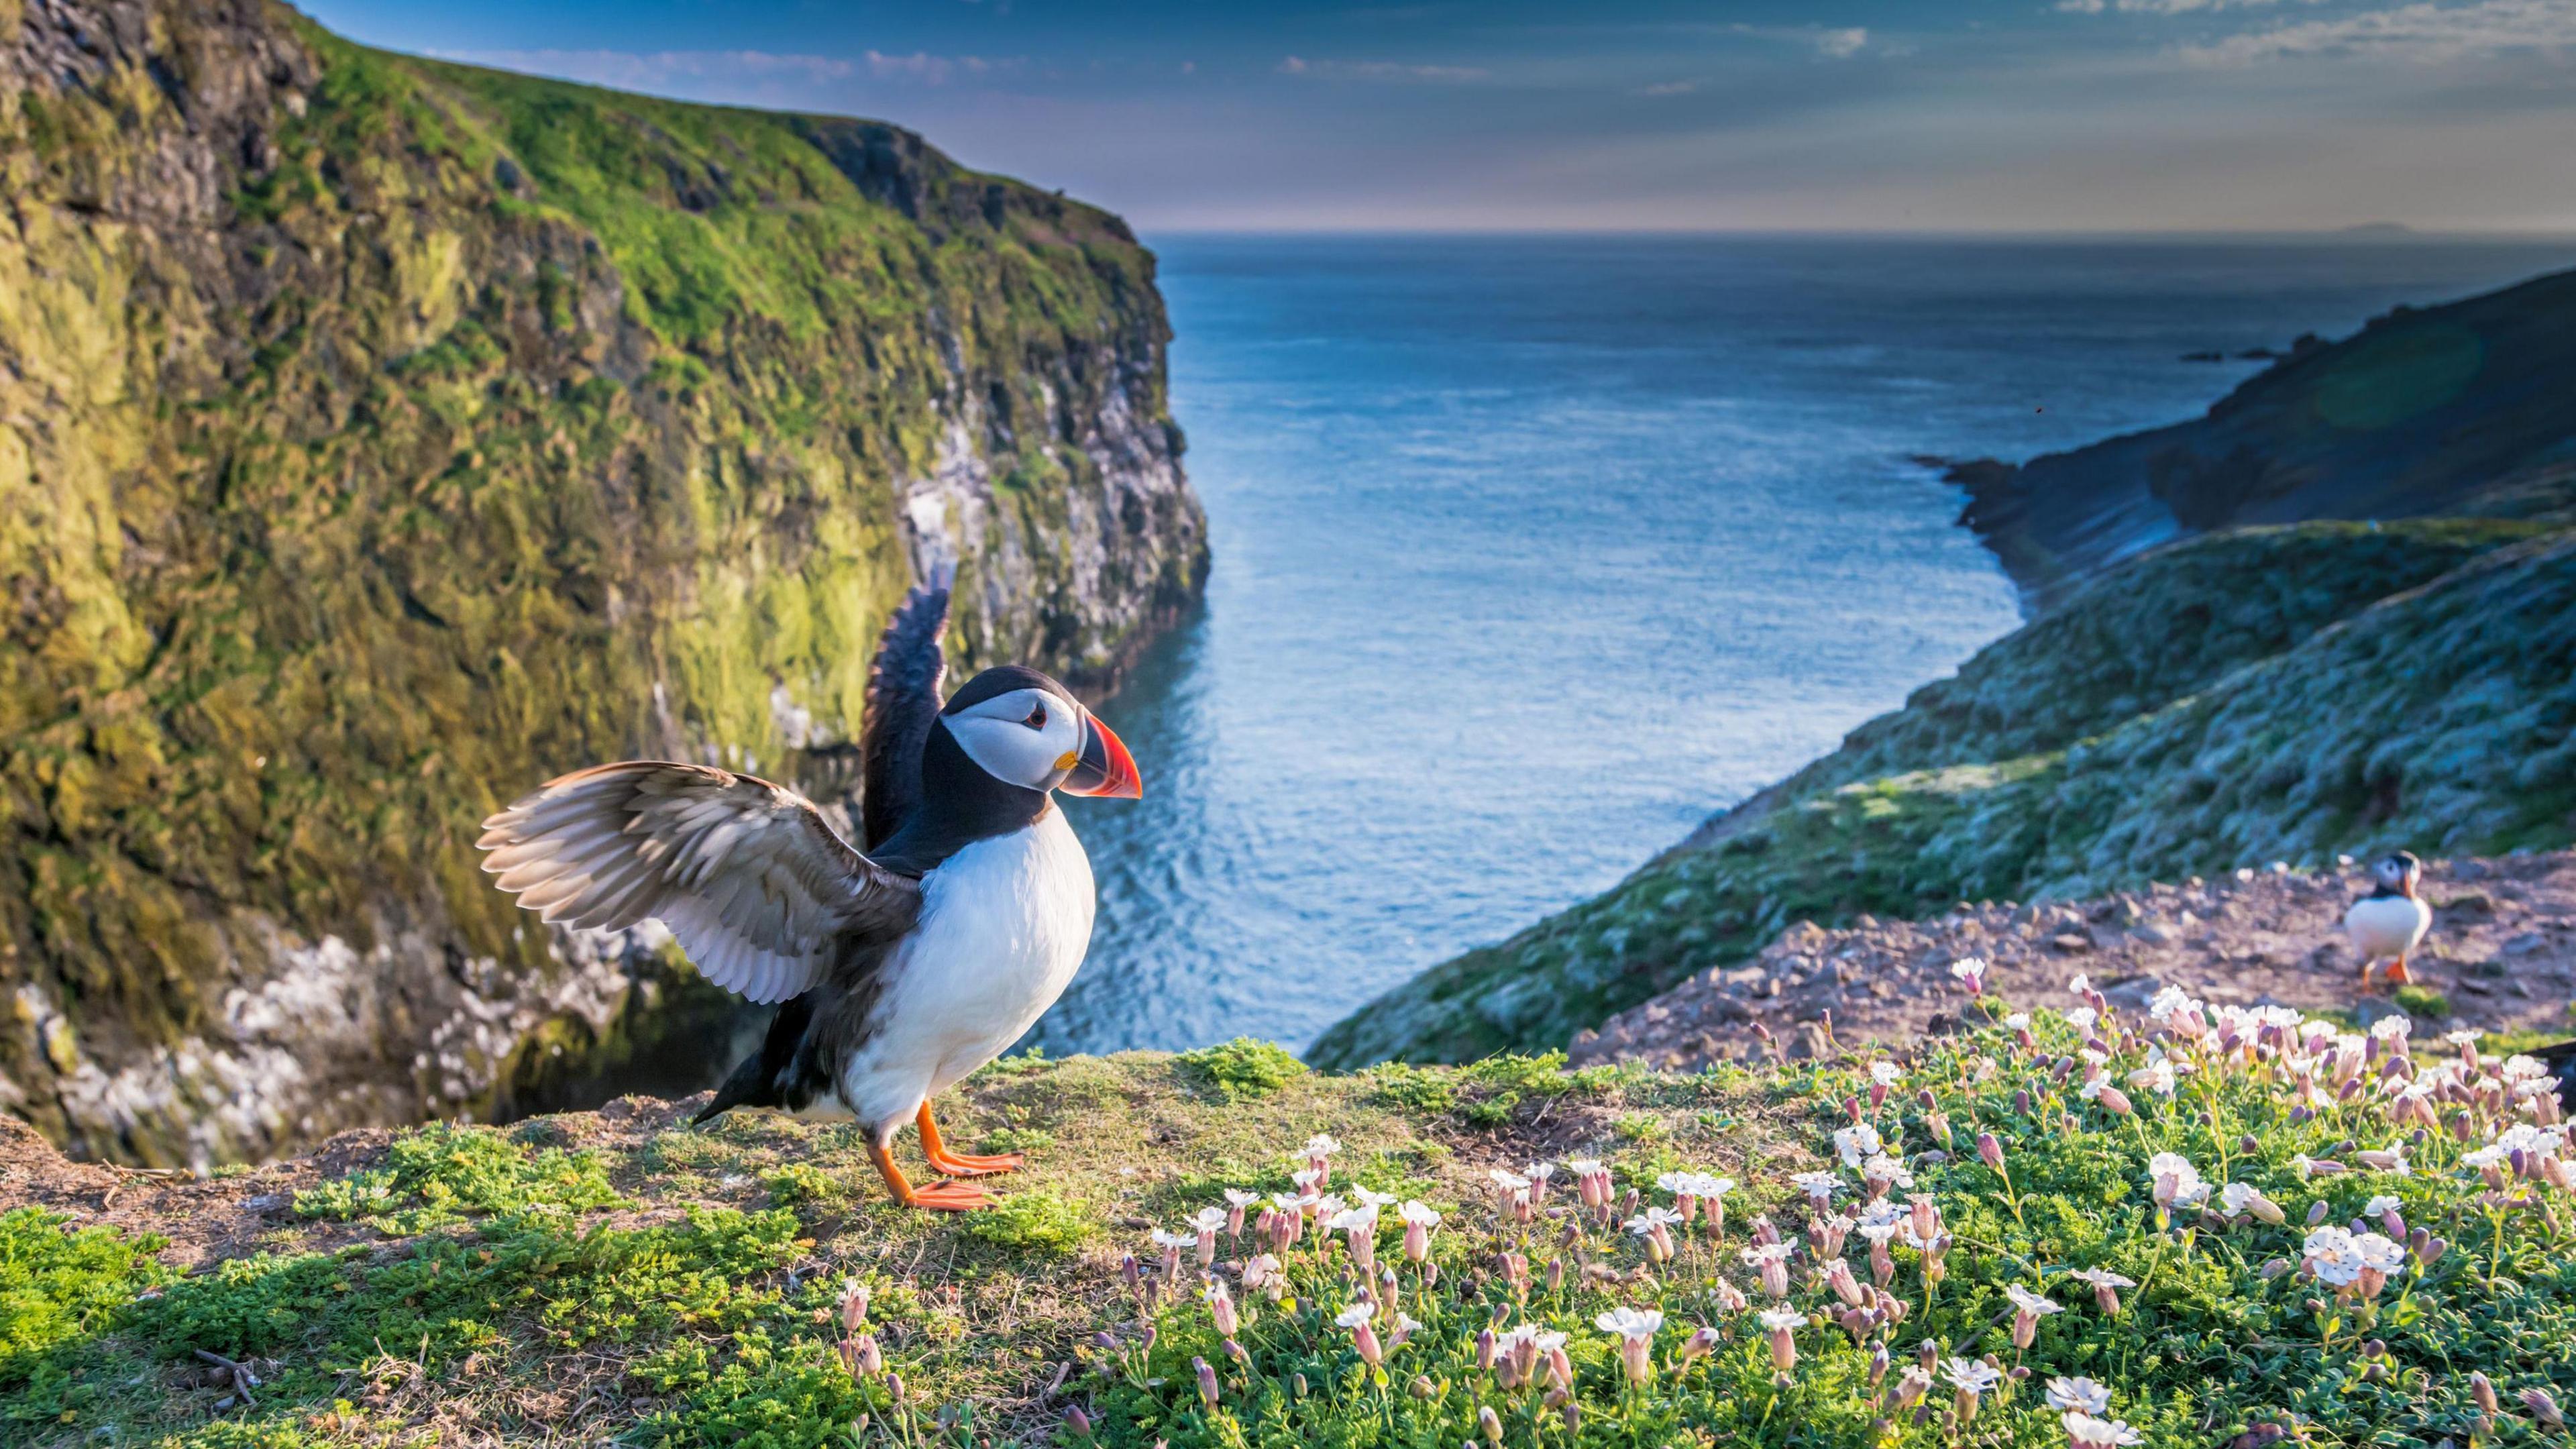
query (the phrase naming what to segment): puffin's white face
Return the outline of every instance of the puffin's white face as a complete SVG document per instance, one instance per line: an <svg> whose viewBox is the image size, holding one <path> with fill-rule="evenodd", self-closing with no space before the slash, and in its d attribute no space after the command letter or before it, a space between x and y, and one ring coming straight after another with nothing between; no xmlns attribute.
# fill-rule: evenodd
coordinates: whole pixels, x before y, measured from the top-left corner
<svg viewBox="0 0 2576 1449"><path fill-rule="evenodd" d="M995 778L1030 789L1043 791L1057 788L1078 765L1085 732L1082 708L1043 689L1026 688L999 695L942 719L970 759Z"/></svg>
<svg viewBox="0 0 2576 1449"><path fill-rule="evenodd" d="M2375 875L2386 886L2410 895L2421 878L2421 864L2410 855L2393 855L2376 862Z"/></svg>

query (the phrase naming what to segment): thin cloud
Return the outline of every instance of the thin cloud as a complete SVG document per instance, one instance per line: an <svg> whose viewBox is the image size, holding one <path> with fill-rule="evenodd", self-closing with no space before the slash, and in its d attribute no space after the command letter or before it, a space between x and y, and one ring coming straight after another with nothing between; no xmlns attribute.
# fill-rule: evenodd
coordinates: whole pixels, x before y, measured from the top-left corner
<svg viewBox="0 0 2576 1449"><path fill-rule="evenodd" d="M1739 23L1728 27L1735 34L1811 47L1819 57L1831 59L1849 59L1862 53L1870 44L1870 33L1866 27L1771 27Z"/></svg>
<svg viewBox="0 0 2576 1449"><path fill-rule="evenodd" d="M810 84L846 82L860 77L935 86L963 77L980 77L1021 66L1021 59L927 53L891 54L868 49L853 57L738 50L678 50L635 52L600 49L537 49L517 50L433 51L440 58L627 89L656 89L683 83L758 83L783 81Z"/></svg>
<svg viewBox="0 0 2576 1449"><path fill-rule="evenodd" d="M2479 0L2466 4L2415 3L2346 16L2287 24L2236 35L2205 45L2183 47L2185 58L2202 64L2226 66L2305 58L2360 58L2419 64L2442 63L2518 52L2553 51L2576 47L2576 0Z"/></svg>
<svg viewBox="0 0 2576 1449"><path fill-rule="evenodd" d="M1689 94L1698 90L1700 83L1694 80L1682 80L1650 84L1639 88L1635 94L1647 97L1663 97Z"/></svg>
<svg viewBox="0 0 2576 1449"><path fill-rule="evenodd" d="M2164 15L2204 14L2228 10L2269 7L2283 0L2109 0L2058 0L2055 9L2065 13L2100 14L2112 9L2119 12ZM2323 0L2303 0L2311 5Z"/></svg>
<svg viewBox="0 0 2576 1449"><path fill-rule="evenodd" d="M1481 81L1491 78L1491 71L1479 67L1401 63L1378 60L1356 61L1320 59L1311 60L1293 54L1283 58L1273 69L1281 75L1321 78L1351 78L1363 80L1447 84Z"/></svg>

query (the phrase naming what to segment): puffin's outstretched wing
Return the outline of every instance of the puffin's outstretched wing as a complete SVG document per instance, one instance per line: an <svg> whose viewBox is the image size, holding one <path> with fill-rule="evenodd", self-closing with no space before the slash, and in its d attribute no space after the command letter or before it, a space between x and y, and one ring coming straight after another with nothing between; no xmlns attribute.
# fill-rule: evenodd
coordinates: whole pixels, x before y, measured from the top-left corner
<svg viewBox="0 0 2576 1449"><path fill-rule="evenodd" d="M888 940L909 928L919 909L919 882L886 870L848 846L807 799L768 781L707 766L635 760L593 767L559 777L486 820L477 844L498 886L550 923L617 930L658 917L707 979L758 1004L787 1000L813 987L852 940Z"/></svg>
<svg viewBox="0 0 2576 1449"><path fill-rule="evenodd" d="M894 834L917 807L922 796L921 757L941 707L944 664L941 648L954 577L954 565L939 563L895 611L884 632L870 673L861 741L863 763L862 841L873 850Z"/></svg>

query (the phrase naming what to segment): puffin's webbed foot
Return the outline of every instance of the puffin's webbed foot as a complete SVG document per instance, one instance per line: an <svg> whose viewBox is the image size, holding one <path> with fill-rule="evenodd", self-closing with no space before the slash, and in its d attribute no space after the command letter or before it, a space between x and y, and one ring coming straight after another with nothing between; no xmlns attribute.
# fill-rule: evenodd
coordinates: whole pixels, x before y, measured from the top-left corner
<svg viewBox="0 0 2576 1449"><path fill-rule="evenodd" d="M2388 969L2387 980L2392 987L2401 987L2411 984L2412 979L2405 956L2399 955Z"/></svg>
<svg viewBox="0 0 2576 1449"><path fill-rule="evenodd" d="M913 1199L906 1205L921 1209L952 1212L972 1211L996 1206L997 1200L982 1189L963 1183L942 1182L915 1191Z"/></svg>
<svg viewBox="0 0 2576 1449"><path fill-rule="evenodd" d="M916 1189L908 1181L886 1147L870 1143L870 1155L896 1201L907 1207L941 1211L966 1211L993 1206L996 1200L980 1189L962 1184L943 1182Z"/></svg>
<svg viewBox="0 0 2576 1449"><path fill-rule="evenodd" d="M932 1168L945 1175L958 1177L1007 1172L1020 1168L1024 1163L1024 1155L1015 1153L989 1156L957 1154L948 1151L926 1102L918 1110L916 1118L925 1156Z"/></svg>

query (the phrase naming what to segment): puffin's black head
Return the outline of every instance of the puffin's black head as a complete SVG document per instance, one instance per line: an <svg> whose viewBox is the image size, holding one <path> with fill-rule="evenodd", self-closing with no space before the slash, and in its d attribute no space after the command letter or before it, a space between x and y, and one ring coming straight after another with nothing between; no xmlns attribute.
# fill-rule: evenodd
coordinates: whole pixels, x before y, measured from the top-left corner
<svg viewBox="0 0 2576 1449"><path fill-rule="evenodd" d="M1060 684L1038 670L1007 664L985 670L956 692L942 709L941 726L967 758L985 774L1009 786L1042 794L1059 789L1071 794L1133 798L1141 796L1141 778L1126 747Z"/></svg>
<svg viewBox="0 0 2576 1449"><path fill-rule="evenodd" d="M2374 867L2375 876L2383 887L2411 897L2422 877L2422 862L2410 852L2399 850L2378 861Z"/></svg>

